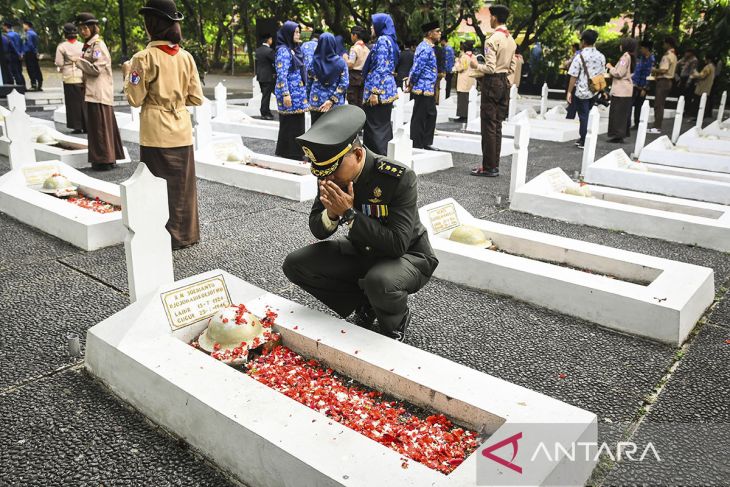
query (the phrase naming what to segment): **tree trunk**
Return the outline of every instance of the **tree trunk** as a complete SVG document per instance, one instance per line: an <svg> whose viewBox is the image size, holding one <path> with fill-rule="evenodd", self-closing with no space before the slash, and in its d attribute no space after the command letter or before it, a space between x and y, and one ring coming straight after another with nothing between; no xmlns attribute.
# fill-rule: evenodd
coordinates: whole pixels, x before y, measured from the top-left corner
<svg viewBox="0 0 730 487"><path fill-rule="evenodd" d="M248 5L248 0L244 0L241 4L240 8L243 27L244 37L245 43L247 50L249 62L249 71L253 72L254 68L254 50L255 42L252 42L250 24Z"/></svg>
<svg viewBox="0 0 730 487"><path fill-rule="evenodd" d="M673 29L673 35L678 36L680 32L681 21L683 6L683 0L675 0L674 8Z"/></svg>
<svg viewBox="0 0 730 487"><path fill-rule="evenodd" d="M221 61L222 51L222 44L226 29L223 21L219 19L218 26L218 31L216 37L214 46L213 61L216 65L219 65Z"/></svg>

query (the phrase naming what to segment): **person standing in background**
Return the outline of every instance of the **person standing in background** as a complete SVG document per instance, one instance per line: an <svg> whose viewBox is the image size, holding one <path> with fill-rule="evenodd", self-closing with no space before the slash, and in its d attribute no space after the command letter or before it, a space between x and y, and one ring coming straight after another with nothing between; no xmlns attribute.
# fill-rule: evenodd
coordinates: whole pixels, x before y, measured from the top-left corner
<svg viewBox="0 0 730 487"><path fill-rule="evenodd" d="M453 72L455 64L455 53L453 48L448 43L448 38L443 37L440 41L443 52L444 60L444 65L446 85L446 89L445 98L449 98L451 93L451 87L453 79Z"/></svg>
<svg viewBox="0 0 730 487"><path fill-rule="evenodd" d="M635 64L634 55L636 48L636 41L632 38L622 38L620 45L622 56L614 67L610 62L606 66L611 77L611 97L609 113L608 142L623 143L625 138L629 136L629 131L633 89L631 74Z"/></svg>
<svg viewBox="0 0 730 487"><path fill-rule="evenodd" d="M666 99L672 88L677 65L676 42L673 37L665 37L663 44L665 52L658 66L651 71L656 79L655 101L654 112L655 114L654 127L647 132L653 134L660 134L662 129Z"/></svg>
<svg viewBox="0 0 730 487"><path fill-rule="evenodd" d="M404 86L404 82L407 78L413 65L415 51L414 46L415 43L410 39L404 40L404 48L400 53L399 59L396 72L396 76L397 86L401 88Z"/></svg>
<svg viewBox="0 0 730 487"><path fill-rule="evenodd" d="M312 125L322 116L332 108L344 104L349 82L347 65L342 54L338 52L337 40L331 33L323 33L320 37L314 53L312 64L308 74L311 81L310 96L310 110Z"/></svg>
<svg viewBox="0 0 730 487"><path fill-rule="evenodd" d="M275 152L275 155L296 160L302 160L304 155L296 139L305 132L305 113L310 109L308 99L307 88L305 84L307 79L305 60L299 45L300 31L298 24L292 21L286 21L277 33L276 64L276 84L275 88L280 124Z"/></svg>
<svg viewBox="0 0 730 487"><path fill-rule="evenodd" d="M23 91L25 91L26 85L25 79L22 73L22 69L23 49L22 40L19 34L13 30L13 26L12 22L5 20L3 24L4 37L7 38L9 45L6 51L6 59L11 78L16 86L21 86Z"/></svg>
<svg viewBox="0 0 730 487"><path fill-rule="evenodd" d="M363 93L363 109L366 115L366 121L363 134L363 142L366 147L377 154L383 155L387 153L387 144L393 137L391 114L394 102L398 97L394 74L399 58L400 51L397 42L397 35L391 16L384 13L377 13L372 16L372 35L376 40L363 67L364 86Z"/></svg>
<svg viewBox="0 0 730 487"><path fill-rule="evenodd" d="M116 160L124 159L124 153L115 115L113 110L114 102L114 92L112 71L111 66L112 62L107 46L99 35L98 21L93 14L84 12L77 15L76 20L81 36L85 39L81 57L74 60L75 64L83 73L85 96L85 106L86 124L88 135L88 160L94 170L108 170L116 167Z"/></svg>
<svg viewBox="0 0 730 487"><path fill-rule="evenodd" d="M23 57L26 63L26 67L31 83L31 91L42 91L43 78L38 59L38 35L33 29L32 21L26 20L22 22L25 33L25 40L23 44Z"/></svg>
<svg viewBox="0 0 730 487"><path fill-rule="evenodd" d="M148 0L138 13L144 16L144 25L150 41L145 49L137 53L123 65L124 81L124 90L131 107L142 107L140 118L140 158L155 176L165 179L167 183L169 218L166 227L171 236L172 250L182 249L198 243L200 239L196 179L191 117L186 106L201 106L204 99L196 64L191 54L180 47L182 36L179 22L184 19L173 0Z"/></svg>
<svg viewBox="0 0 730 487"><path fill-rule="evenodd" d="M633 88L632 104L633 108L633 120L634 128L638 128L640 117L641 109L646 99L648 84L647 78L651 74L655 61L654 55L650 52L653 45L650 41L645 40L640 42L639 54L634 72L632 76Z"/></svg>
<svg viewBox="0 0 730 487"><path fill-rule="evenodd" d="M265 120L273 120L274 118L270 108L270 99L274 89L275 79L275 70L274 66L275 60L275 56L274 51L271 46L273 41L272 35L267 33L261 36L261 45L255 50L255 69L257 82L259 83L262 95L260 110L261 118Z"/></svg>
<svg viewBox="0 0 730 487"><path fill-rule="evenodd" d="M579 133L579 139L576 145L580 149L584 148L589 113L594 103L594 98L596 94L592 92L590 86L592 78L605 73L605 56L594 47L599 35L595 30L587 29L581 35L581 49L574 58L568 72L570 76L566 97L568 104L575 102L580 124Z"/></svg>
<svg viewBox="0 0 730 487"><path fill-rule="evenodd" d="M322 32L318 29L313 30L309 41L302 43L300 48L303 56L306 69L310 68L314 53L320 36Z"/></svg>
<svg viewBox="0 0 730 487"><path fill-rule="evenodd" d="M346 60L349 72L348 71L349 82L347 94L347 101L349 105L362 106L363 100L363 77L362 70L370 51L366 44L368 37L366 29L361 26L354 26L351 31L351 38L352 46Z"/></svg>
<svg viewBox="0 0 730 487"><path fill-rule="evenodd" d="M467 122L468 113L469 93L472 88L476 83L476 79L470 75L470 61L474 57L473 52L474 45L473 41L467 41L463 43L462 52L455 65L455 70L457 74L457 85L456 89L457 93L457 105L455 122Z"/></svg>
<svg viewBox="0 0 730 487"><path fill-rule="evenodd" d="M514 72L516 44L505 25L510 13L508 7L500 5L489 6L490 18L490 24L494 31L485 44L484 51L485 63L480 65L475 58L471 60L470 67L484 74L481 87L482 94L480 111L481 121L482 165L471 170L471 175L485 177L499 177L499 161L501 152L502 132L502 125L507 116L508 109L510 85L508 79L509 75Z"/></svg>
<svg viewBox="0 0 730 487"><path fill-rule="evenodd" d="M696 69L689 75L693 82L694 88L690 112L691 116L696 118L696 113L698 116L699 104L702 94L706 94L708 98L708 107L709 105L709 99L715 79L716 63L709 53L704 56L705 65L700 73ZM712 111L709 109L705 111L705 118Z"/></svg>
<svg viewBox="0 0 730 487"><path fill-rule="evenodd" d="M564 62L562 66L563 70L567 73L573 61L578 54L580 50L580 43L573 43L571 46L571 56ZM566 117L566 119L575 119L576 115L575 92L574 88L573 93L572 102L568 103Z"/></svg>
<svg viewBox="0 0 730 487"><path fill-rule="evenodd" d="M55 58L55 64L61 73L63 81L64 99L66 111L66 126L75 134L86 132L86 128L84 108L84 95L83 72L76 66L73 60L82 57L82 44L77 41L77 27L72 23L66 23L63 27L63 32L66 40L57 46Z"/></svg>
<svg viewBox="0 0 730 487"><path fill-rule="evenodd" d="M695 50L691 48L687 48L683 54L682 58L677 61L677 70L679 73L679 85L680 93L686 97L684 98L691 98L694 90L693 81L691 74L697 70L699 63Z"/></svg>
<svg viewBox="0 0 730 487"><path fill-rule="evenodd" d="M424 23L421 28L424 35L423 41L418 45L414 57L414 62L407 81L407 87L411 93L414 101L411 123L410 137L414 148L432 150L439 150L432 147L437 116L436 100L437 94L438 74L437 61L434 51L434 46L440 41L441 31L437 21Z"/></svg>

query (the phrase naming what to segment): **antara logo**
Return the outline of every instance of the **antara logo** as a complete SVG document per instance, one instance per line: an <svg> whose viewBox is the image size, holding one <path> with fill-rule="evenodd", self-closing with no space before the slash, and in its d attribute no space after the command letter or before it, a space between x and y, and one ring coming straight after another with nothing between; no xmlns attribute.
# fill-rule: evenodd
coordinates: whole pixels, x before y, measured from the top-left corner
<svg viewBox="0 0 730 487"><path fill-rule="evenodd" d="M514 463L513 462L517 455L519 446L518 442L523 436L521 432L485 448L482 452L483 456L517 472L517 473L522 474L522 468ZM493 452L509 444L512 444L512 456L510 460L507 460L494 454Z"/></svg>

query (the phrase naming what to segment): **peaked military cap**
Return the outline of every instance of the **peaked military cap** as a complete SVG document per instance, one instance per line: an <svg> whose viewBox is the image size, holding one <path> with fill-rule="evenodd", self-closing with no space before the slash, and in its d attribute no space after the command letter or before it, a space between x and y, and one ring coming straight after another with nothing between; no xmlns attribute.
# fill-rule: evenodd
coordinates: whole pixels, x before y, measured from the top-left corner
<svg viewBox="0 0 730 487"><path fill-rule="evenodd" d="M79 24L89 25L94 24L98 24L99 22L93 14L86 12L81 12L76 17L76 23Z"/></svg>
<svg viewBox="0 0 730 487"><path fill-rule="evenodd" d="M439 28L439 22L437 21L430 21L432 22L423 23L421 27L422 33L426 34L427 33L435 29Z"/></svg>
<svg viewBox="0 0 730 487"><path fill-rule="evenodd" d="M365 112L360 108L353 105L340 105L323 114L311 127L307 132L296 139L311 162L311 173L318 178L326 177L336 171L344 155L351 150L356 139L365 122Z"/></svg>

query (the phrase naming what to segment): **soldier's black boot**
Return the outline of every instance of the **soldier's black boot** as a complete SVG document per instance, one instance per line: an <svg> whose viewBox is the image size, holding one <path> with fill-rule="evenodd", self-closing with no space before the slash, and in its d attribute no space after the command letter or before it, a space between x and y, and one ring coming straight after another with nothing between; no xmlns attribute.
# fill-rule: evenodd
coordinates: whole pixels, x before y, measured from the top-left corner
<svg viewBox="0 0 730 487"><path fill-rule="evenodd" d="M388 333L387 336L397 341L401 342L405 341L407 329L411 321L412 315L410 309L407 309L406 315L404 317L400 325L394 330Z"/></svg>
<svg viewBox="0 0 730 487"><path fill-rule="evenodd" d="M353 318L353 323L358 326L359 326L372 331L376 317L375 311L367 300L362 304L355 310L355 314Z"/></svg>

